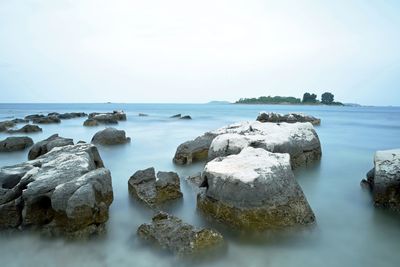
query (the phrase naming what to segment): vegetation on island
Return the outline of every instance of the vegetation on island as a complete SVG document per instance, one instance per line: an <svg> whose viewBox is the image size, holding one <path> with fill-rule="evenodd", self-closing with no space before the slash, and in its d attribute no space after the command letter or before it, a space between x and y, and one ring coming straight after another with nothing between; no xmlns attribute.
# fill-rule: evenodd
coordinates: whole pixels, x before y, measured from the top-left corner
<svg viewBox="0 0 400 267"><path fill-rule="evenodd" d="M321 104L326 105L344 105L340 102L334 102L334 96L331 92L326 92L321 95L321 100L317 100L317 95L313 93L305 92L302 99L294 97L276 96L263 96L256 98L242 98L235 102L237 104L305 104L310 105L308 104L314 105L312 104L319 105Z"/></svg>

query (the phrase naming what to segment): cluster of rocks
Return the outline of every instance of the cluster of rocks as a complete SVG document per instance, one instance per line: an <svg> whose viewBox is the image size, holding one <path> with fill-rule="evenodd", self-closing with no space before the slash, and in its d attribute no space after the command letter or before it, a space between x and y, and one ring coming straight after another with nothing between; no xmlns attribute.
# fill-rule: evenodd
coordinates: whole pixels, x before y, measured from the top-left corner
<svg viewBox="0 0 400 267"><path fill-rule="evenodd" d="M19 137L8 137L0 142L0 152L10 152L24 150L29 147L33 145L33 140L29 137L25 136L21 136Z"/></svg>
<svg viewBox="0 0 400 267"><path fill-rule="evenodd" d="M289 153L291 158L291 163L293 168L303 165L307 165L312 162L319 160L322 154L320 142L318 136L311 123L282 123L278 124L272 123L263 123L256 121L254 122L243 122L230 125L204 134L193 140L185 142L178 146L173 161L177 164L190 164L193 162L207 159L211 160L217 157L226 156L233 154L238 154L243 149L247 147L262 148L268 151L276 153Z"/></svg>
<svg viewBox="0 0 400 267"><path fill-rule="evenodd" d="M108 218L108 209L113 200L113 192L110 172L104 166L96 147L90 144L78 144L54 148L36 159L12 166L0 168L0 228L37 229L47 234L60 235L76 238L86 237L104 231L104 224Z"/></svg>
<svg viewBox="0 0 400 267"><path fill-rule="evenodd" d="M371 190L375 206L389 208L396 211L400 211L400 149L395 149L391 150L377 151L374 157L374 168L367 173L367 178L360 182Z"/></svg>
<svg viewBox="0 0 400 267"><path fill-rule="evenodd" d="M109 127L96 133L93 137L91 141L91 142L95 144L106 145L112 145L123 144L127 143L131 141L130 137L126 137L126 134L124 130L118 130L115 128Z"/></svg>
<svg viewBox="0 0 400 267"><path fill-rule="evenodd" d="M10 129L6 132L9 133L13 134L16 133L29 133L42 132L42 128L36 125L28 124L27 124L22 127L18 129Z"/></svg>
<svg viewBox="0 0 400 267"><path fill-rule="evenodd" d="M152 167L147 169L138 171L133 174L130 178L128 182L128 189L131 195L132 195L143 202L152 207L155 205L161 204L167 201L177 199L183 197L182 193L180 189L180 180L178 174L174 172L167 172L159 171L156 177L155 169Z"/></svg>
<svg viewBox="0 0 400 267"><path fill-rule="evenodd" d="M300 113L296 113L282 114L272 112L266 113L268 112L260 112L256 120L262 122L268 122L279 123L284 122L288 123L305 122L309 122L313 124L314 125L320 125L321 121L321 120L313 116Z"/></svg>
<svg viewBox="0 0 400 267"><path fill-rule="evenodd" d="M114 112L106 113L90 113L87 120L85 121L83 125L86 126L96 126L100 124L118 124L118 121L125 121L126 119L126 114L122 111L112 111Z"/></svg>
<svg viewBox="0 0 400 267"><path fill-rule="evenodd" d="M171 118L175 118L179 119L190 120L192 119L190 115L186 115L182 116L182 114L177 114L170 117Z"/></svg>
<svg viewBox="0 0 400 267"><path fill-rule="evenodd" d="M57 112L51 112L46 115L40 114L35 114L29 115L25 117L25 120L30 121L37 124L41 124L60 123L62 119L68 119L85 117L88 115L85 113L81 112L61 113L61 114Z"/></svg>

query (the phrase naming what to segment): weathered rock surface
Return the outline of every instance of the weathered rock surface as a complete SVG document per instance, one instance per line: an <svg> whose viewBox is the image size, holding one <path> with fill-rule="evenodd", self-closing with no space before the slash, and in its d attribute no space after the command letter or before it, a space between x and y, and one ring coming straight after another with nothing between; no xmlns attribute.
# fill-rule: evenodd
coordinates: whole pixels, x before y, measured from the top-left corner
<svg viewBox="0 0 400 267"><path fill-rule="evenodd" d="M8 133L28 133L41 132L42 130L43 129L36 125L27 124L19 129L12 129L8 130Z"/></svg>
<svg viewBox="0 0 400 267"><path fill-rule="evenodd" d="M79 118L89 116L86 113L82 112L73 112L69 113L66 113L60 114L57 116L61 119L68 119Z"/></svg>
<svg viewBox="0 0 400 267"><path fill-rule="evenodd" d="M143 224L139 226L137 233L139 237L145 240L153 242L165 249L167 249L181 256L187 255L191 255L211 249L222 245L224 241L222 235L216 231L211 229L198 228L183 222L183 221L176 217L163 212L160 212L152 218L152 222L149 224Z"/></svg>
<svg viewBox="0 0 400 267"><path fill-rule="evenodd" d="M14 123L28 123L29 121L29 120L17 118L16 118L12 120L10 120Z"/></svg>
<svg viewBox="0 0 400 267"><path fill-rule="evenodd" d="M266 113L268 112L260 112L256 120L262 122L272 122L276 123L285 122L289 123L302 122L309 122L313 124L314 125L320 125L321 121L321 120L315 117L308 115L300 113L296 113L282 114L272 112Z"/></svg>
<svg viewBox="0 0 400 267"><path fill-rule="evenodd" d="M98 123L107 124L118 124L118 121L122 121L126 120L126 114L122 111L114 111L111 113L90 113L88 117L88 119L96 120Z"/></svg>
<svg viewBox="0 0 400 267"><path fill-rule="evenodd" d="M83 125L88 127L97 126L99 125L98 121L93 119L88 119L84 121Z"/></svg>
<svg viewBox="0 0 400 267"><path fill-rule="evenodd" d="M203 185L207 189L198 195L197 206L200 210L222 222L236 228L254 230L263 230L269 228L297 225L305 225L315 222L315 217L300 187L294 177L291 167L289 154L271 153L263 149L246 147L239 154L215 159L207 163L202 176L204 180Z"/></svg>
<svg viewBox="0 0 400 267"><path fill-rule="evenodd" d="M0 124L0 132L4 132L8 130L10 128L14 127L15 125L16 124L12 121L1 121Z"/></svg>
<svg viewBox="0 0 400 267"><path fill-rule="evenodd" d="M156 178L155 168L149 168L144 170L140 170L134 173L130 178L128 182L128 189L131 194L151 207L156 205L161 204L167 201L177 199L183 197L182 193L180 189L180 180L178 175L174 172L165 172L159 171Z"/></svg>
<svg viewBox="0 0 400 267"><path fill-rule="evenodd" d="M363 180L362 183L369 185L372 192L375 206L389 208L400 212L400 149L392 149L394 150L376 151L374 158L374 168L370 170L367 174L367 180Z"/></svg>
<svg viewBox="0 0 400 267"><path fill-rule="evenodd" d="M320 142L318 136L313 127L310 123L282 123L278 124L272 123L263 123L257 121L253 122L244 122L233 124L205 134L191 141L187 141L178 147L174 157L174 162L178 164L189 164L195 161L206 159L211 160L220 156L225 156L239 153L244 147L253 147L266 149L271 152L284 153L289 153L291 157L291 162L293 168L319 160L322 154Z"/></svg>
<svg viewBox="0 0 400 267"><path fill-rule="evenodd" d="M69 145L73 145L73 139L61 137L57 134L55 134L46 139L36 143L30 150L28 154L28 159L31 160L35 159L40 156L47 153L55 147L60 147Z"/></svg>
<svg viewBox="0 0 400 267"><path fill-rule="evenodd" d="M91 141L92 143L96 144L107 145L111 145L122 144L130 142L130 138L125 136L127 135L126 134L124 130L118 130L114 128L110 127L96 133L93 137Z"/></svg>
<svg viewBox="0 0 400 267"><path fill-rule="evenodd" d="M54 148L48 153L37 159L12 166L0 168L0 227L5 228L20 228L18 229L32 228L41 230L47 234L62 235L73 237L85 237L104 230L104 224L108 218L108 209L113 199L113 193L110 172L104 168L102 161L95 146L88 144L81 144Z"/></svg>
<svg viewBox="0 0 400 267"><path fill-rule="evenodd" d="M42 116L34 117L31 119L33 123L40 124L47 124L56 123L60 123L61 121L59 117L55 115L52 115L48 116Z"/></svg>
<svg viewBox="0 0 400 267"><path fill-rule="evenodd" d="M20 137L8 137L0 142L0 152L9 152L23 150L33 145L33 141L30 137L24 136Z"/></svg>

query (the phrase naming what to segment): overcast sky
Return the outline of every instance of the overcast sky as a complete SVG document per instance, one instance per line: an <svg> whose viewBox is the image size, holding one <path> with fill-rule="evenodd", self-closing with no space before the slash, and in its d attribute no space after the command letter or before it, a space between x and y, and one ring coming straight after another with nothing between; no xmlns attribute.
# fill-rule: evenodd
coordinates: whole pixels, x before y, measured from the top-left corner
<svg viewBox="0 0 400 267"><path fill-rule="evenodd" d="M233 101L243 97L254 97L264 95L301 96L306 90L319 95L326 91L332 91L338 101L377 105L400 105L400 1L337 1L311 1L203 0L199 1L181 0L69 0L0 0L0 102L188 102L192 103L219 100Z"/></svg>

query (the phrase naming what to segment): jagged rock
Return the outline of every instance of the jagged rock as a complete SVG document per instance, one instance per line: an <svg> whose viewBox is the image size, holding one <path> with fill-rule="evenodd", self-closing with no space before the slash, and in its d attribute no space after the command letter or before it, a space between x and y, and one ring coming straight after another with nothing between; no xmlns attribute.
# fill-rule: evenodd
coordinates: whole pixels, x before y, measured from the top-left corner
<svg viewBox="0 0 400 267"><path fill-rule="evenodd" d="M269 112L270 113L264 112L260 112L256 120L262 122L272 122L276 123L285 122L289 123L302 122L309 122L313 124L314 125L320 125L321 120L312 116L300 113L293 113L285 114L285 115L277 113Z"/></svg>
<svg viewBox="0 0 400 267"><path fill-rule="evenodd" d="M19 129L12 129L8 130L8 133L28 133L41 132L42 130L43 129L36 125L27 124Z"/></svg>
<svg viewBox="0 0 400 267"><path fill-rule="evenodd" d="M128 189L131 194L148 205L152 207L157 204L161 204L169 200L172 200L183 197L180 187L180 180L178 175L174 172L165 172L159 171L156 178L154 167L153 169L152 167L147 169L138 171L133 174L130 178L128 182Z"/></svg>
<svg viewBox="0 0 400 267"><path fill-rule="evenodd" d="M110 127L96 133L93 137L91 141L92 143L96 144L107 145L111 145L122 144L130 142L130 138L125 136L127 135L126 134L124 130L118 130L114 128Z"/></svg>
<svg viewBox="0 0 400 267"><path fill-rule="evenodd" d="M64 235L71 237L86 237L97 232L104 230L104 224L108 218L108 209L113 199L113 195L110 172L104 166L95 146L89 144L71 145L55 148L41 157L30 161L12 166L0 168L0 228L16 227L20 229L31 228L39 229L47 234Z"/></svg>
<svg viewBox="0 0 400 267"><path fill-rule="evenodd" d="M98 121L93 119L88 119L84 121L83 125L88 127L97 126L99 125Z"/></svg>
<svg viewBox="0 0 400 267"><path fill-rule="evenodd" d="M201 211L235 228L254 230L262 230L277 227L307 224L315 222L315 217L300 187L294 177L291 167L289 154L271 153L263 149L246 147L239 154L215 159L207 163L203 172L203 186L207 189L198 195L197 206Z"/></svg>
<svg viewBox="0 0 400 267"><path fill-rule="evenodd" d="M210 229L198 228L183 222L183 221L176 217L163 212L159 212L152 218L152 222L149 224L143 224L139 226L137 233L139 237L145 240L153 242L165 249L167 249L181 256L187 255L191 255L211 249L220 246L224 243L223 236L215 230Z"/></svg>
<svg viewBox="0 0 400 267"><path fill-rule="evenodd" d="M61 121L58 116L54 115L49 115L51 116L41 116L35 117L31 119L33 123L42 124L60 123Z"/></svg>
<svg viewBox="0 0 400 267"><path fill-rule="evenodd" d="M33 145L33 141L30 137L24 136L20 137L8 137L0 142L0 152L9 152L23 150Z"/></svg>
<svg viewBox="0 0 400 267"><path fill-rule="evenodd" d="M181 118L181 114L177 114L170 117L171 118Z"/></svg>
<svg viewBox="0 0 400 267"><path fill-rule="evenodd" d="M179 118L182 119L191 120L192 119L191 116L187 115L183 116Z"/></svg>
<svg viewBox="0 0 400 267"><path fill-rule="evenodd" d="M30 121L26 119L15 118L17 119L10 120L14 123L27 123Z"/></svg>
<svg viewBox="0 0 400 267"><path fill-rule="evenodd" d="M374 168L367 173L367 180L362 180L362 185L368 185L372 192L375 206L389 208L400 212L400 149L394 149L392 150L376 151L374 158Z"/></svg>
<svg viewBox="0 0 400 267"><path fill-rule="evenodd" d="M195 161L206 159L211 160L220 156L225 156L239 153L244 147L254 147L266 149L271 152L284 153L289 153L291 156L291 162L293 168L319 160L322 154L320 142L318 136L313 127L310 123L282 123L278 124L272 123L263 123L257 121L253 122L244 122L233 124L205 134L191 141L187 141L178 147L174 157L174 162L178 164L189 164Z"/></svg>
<svg viewBox="0 0 400 267"><path fill-rule="evenodd" d="M47 153L55 147L60 147L69 145L73 145L73 139L61 137L57 134L55 134L46 139L36 143L30 150L28 154L28 159L31 160L35 159L40 156Z"/></svg>

